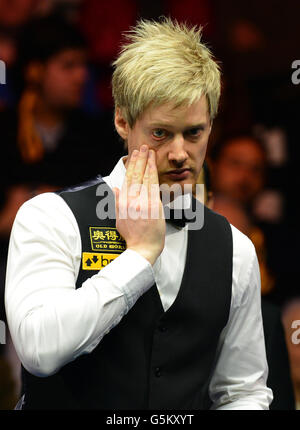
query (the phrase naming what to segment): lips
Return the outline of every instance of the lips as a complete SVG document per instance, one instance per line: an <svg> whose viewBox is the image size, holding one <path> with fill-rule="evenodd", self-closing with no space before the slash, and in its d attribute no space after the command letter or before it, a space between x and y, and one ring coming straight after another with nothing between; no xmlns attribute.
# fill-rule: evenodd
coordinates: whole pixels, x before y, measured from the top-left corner
<svg viewBox="0 0 300 430"><path fill-rule="evenodd" d="M190 169L186 168L182 169L176 169L168 172L168 174L180 174L187 171L190 171Z"/></svg>
<svg viewBox="0 0 300 430"><path fill-rule="evenodd" d="M179 180L186 179L189 175L191 170L186 168L184 169L177 169L167 172L167 176L174 180Z"/></svg>

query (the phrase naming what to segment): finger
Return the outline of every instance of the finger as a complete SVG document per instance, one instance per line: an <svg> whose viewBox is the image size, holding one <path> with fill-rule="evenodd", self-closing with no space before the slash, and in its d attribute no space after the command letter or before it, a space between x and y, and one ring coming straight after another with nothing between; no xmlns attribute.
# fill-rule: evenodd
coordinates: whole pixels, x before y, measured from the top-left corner
<svg viewBox="0 0 300 430"><path fill-rule="evenodd" d="M143 178L143 182L140 189L139 196L141 204L141 217L144 219L148 219L150 212L150 205L151 193L149 183L149 155L148 158Z"/></svg>
<svg viewBox="0 0 300 430"><path fill-rule="evenodd" d="M145 169L143 178L143 182L142 182L144 187L149 188L150 176L150 171L149 162L150 152L149 152Z"/></svg>
<svg viewBox="0 0 300 430"><path fill-rule="evenodd" d="M120 192L118 188L112 188L113 194L114 194L115 202L115 210L116 218L118 218L119 204L119 196Z"/></svg>
<svg viewBox="0 0 300 430"><path fill-rule="evenodd" d="M135 169L136 160L137 160L139 153L139 152L136 148L132 153L129 159L128 164L126 170L125 181L127 186L130 185L132 176Z"/></svg>
<svg viewBox="0 0 300 430"><path fill-rule="evenodd" d="M113 188L112 189L112 190L114 194L116 204L118 204L119 194L119 189L115 187Z"/></svg>
<svg viewBox="0 0 300 430"><path fill-rule="evenodd" d="M151 150L149 152L149 180L150 184L158 184L159 182L157 168L156 164L155 151Z"/></svg>
<svg viewBox="0 0 300 430"><path fill-rule="evenodd" d="M126 205L127 203L128 197L127 199L128 194L128 190L130 185L132 176L134 172L137 158L138 158L139 152L136 148L131 154L131 155L128 160L128 162L126 168L126 172L124 180L120 191L119 200Z"/></svg>
<svg viewBox="0 0 300 430"><path fill-rule="evenodd" d="M130 185L133 184L142 184L144 174L148 158L148 149L147 145L142 145L140 149L140 151L135 164L134 170L131 177L131 181Z"/></svg>
<svg viewBox="0 0 300 430"><path fill-rule="evenodd" d="M149 160L148 164L149 168L149 189L151 209L151 218L157 219L163 217L162 212L162 207L160 197L159 181L156 163L155 151L151 150L149 152Z"/></svg>

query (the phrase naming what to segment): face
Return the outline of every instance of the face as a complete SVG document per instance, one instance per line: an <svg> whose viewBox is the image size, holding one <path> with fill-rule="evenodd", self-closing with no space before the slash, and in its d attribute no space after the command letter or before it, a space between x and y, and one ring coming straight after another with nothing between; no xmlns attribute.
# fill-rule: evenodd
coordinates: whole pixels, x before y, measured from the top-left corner
<svg viewBox="0 0 300 430"><path fill-rule="evenodd" d="M170 186L175 183L181 184L182 191L185 184L195 184L204 160L209 136L211 129L211 125L206 98L203 96L200 100L189 107L184 107L174 108L170 103L155 107L149 107L135 123L131 129L122 116L120 110L117 110L115 120L116 129L122 138L128 142L128 155L130 156L134 149L139 149L141 145L145 144L156 152L156 159L159 181L160 184L166 184Z"/></svg>
<svg viewBox="0 0 300 430"><path fill-rule="evenodd" d="M49 59L45 65L42 80L42 95L47 104L54 108L63 109L74 108L78 106L81 100L82 92L86 79L87 74L86 59L84 51L77 49L67 49Z"/></svg>
<svg viewBox="0 0 300 430"><path fill-rule="evenodd" d="M220 155L218 160L214 163L212 175L213 187L215 191L228 196L244 204L252 201L252 200L262 188L264 183L264 178L265 158L263 152L258 146L256 142L249 138L240 138L232 141L225 146Z"/></svg>

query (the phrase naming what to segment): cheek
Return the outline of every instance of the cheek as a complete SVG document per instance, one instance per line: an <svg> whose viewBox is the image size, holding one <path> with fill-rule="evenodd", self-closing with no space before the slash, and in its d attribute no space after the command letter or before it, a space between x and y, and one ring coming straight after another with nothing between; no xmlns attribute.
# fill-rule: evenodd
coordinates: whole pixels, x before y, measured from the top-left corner
<svg viewBox="0 0 300 430"><path fill-rule="evenodd" d="M194 162L196 166L201 168L206 154L206 146L201 146L201 147L191 151L189 154L190 157Z"/></svg>
<svg viewBox="0 0 300 430"><path fill-rule="evenodd" d="M158 172L163 171L165 171L168 167L169 166L168 159L168 153L166 149L162 146L161 148L157 148L153 147L150 149L153 149L155 151L156 159L156 163L158 171Z"/></svg>
<svg viewBox="0 0 300 430"><path fill-rule="evenodd" d="M45 78L43 87L44 87L45 92L51 97L55 97L65 92L66 88L68 85L68 81L65 77L64 74L60 73L56 70L52 70L50 69Z"/></svg>
<svg viewBox="0 0 300 430"><path fill-rule="evenodd" d="M223 183L231 183L236 181L236 176L234 170L235 169L230 168L227 164L223 163L225 164L220 163L216 170L216 175L217 179Z"/></svg>

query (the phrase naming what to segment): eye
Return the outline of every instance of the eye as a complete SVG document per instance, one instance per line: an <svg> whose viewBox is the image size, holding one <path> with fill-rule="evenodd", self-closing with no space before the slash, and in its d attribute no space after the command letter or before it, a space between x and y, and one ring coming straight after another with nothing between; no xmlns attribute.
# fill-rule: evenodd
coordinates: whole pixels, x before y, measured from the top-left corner
<svg viewBox="0 0 300 430"><path fill-rule="evenodd" d="M194 127L196 128L192 128L187 131L187 134L192 137L198 137L201 133L203 130L203 128L201 127Z"/></svg>
<svg viewBox="0 0 300 430"><path fill-rule="evenodd" d="M152 131L152 135L155 139L159 140L162 139L166 137L166 131L162 129L155 129Z"/></svg>

